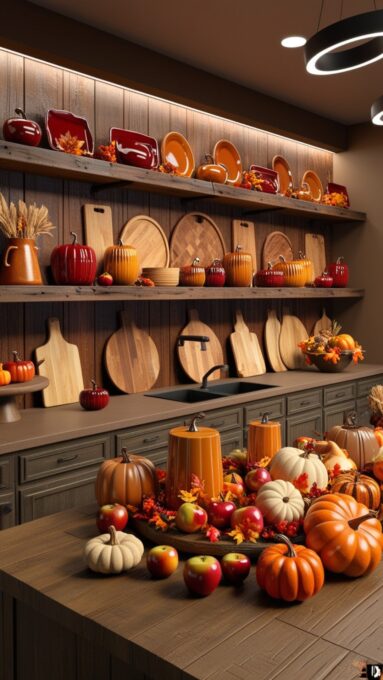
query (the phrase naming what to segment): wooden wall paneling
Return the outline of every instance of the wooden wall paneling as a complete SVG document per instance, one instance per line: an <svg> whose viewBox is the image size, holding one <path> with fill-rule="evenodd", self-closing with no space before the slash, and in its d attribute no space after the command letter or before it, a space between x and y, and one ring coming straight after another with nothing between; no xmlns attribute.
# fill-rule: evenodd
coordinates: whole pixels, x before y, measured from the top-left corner
<svg viewBox="0 0 383 680"><path fill-rule="evenodd" d="M0 118L1 124L5 119L15 116L15 107L24 108L24 60L21 56L0 50L0 78L1 86L0 109ZM27 111L27 117L31 113Z"/></svg>
<svg viewBox="0 0 383 680"><path fill-rule="evenodd" d="M256 129L246 128L247 137L248 157L244 156L248 165L255 164L268 167L268 151L267 147L268 137L267 133Z"/></svg>
<svg viewBox="0 0 383 680"><path fill-rule="evenodd" d="M0 323L0 362L4 362L12 359L12 351L17 350L23 358L32 358L25 345L24 338L24 305L14 305L7 303L1 304ZM19 408L23 408L25 404L25 399L23 395L19 395L16 399Z"/></svg>
<svg viewBox="0 0 383 680"><path fill-rule="evenodd" d="M64 79L62 69L46 64L35 62L25 57L24 77L25 95L25 107L28 112L28 115L39 123L44 131L43 146L49 146L47 139L45 127L45 117L47 112L50 108L57 109L63 109Z"/></svg>
<svg viewBox="0 0 383 680"><path fill-rule="evenodd" d="M109 390L111 394L120 393L108 377L104 362L104 353L106 341L120 326L119 317L119 312L123 307L123 302L107 302L105 303L99 303L95 304L94 319L94 344L95 366L95 379L98 384L103 386Z"/></svg>
<svg viewBox="0 0 383 680"><path fill-rule="evenodd" d="M208 127L209 133L209 142L208 153L212 154L215 145L217 141L224 138L224 123L223 119L216 117L211 117L206 114L202 114L203 116L203 122L205 127Z"/></svg>
<svg viewBox="0 0 383 680"><path fill-rule="evenodd" d="M124 92L122 88L114 85L109 84L99 81L95 81L95 145L104 144L109 142L110 127L118 127L122 128L124 123Z"/></svg>
<svg viewBox="0 0 383 680"><path fill-rule="evenodd" d="M62 331L66 340L78 346L79 350L84 384L86 387L90 387L95 374L95 345L94 341L95 311L95 303L80 302L72 305L64 305L64 328Z"/></svg>
<svg viewBox="0 0 383 680"><path fill-rule="evenodd" d="M88 123L94 142L95 126L95 83L94 79L71 72L63 71L63 104L65 109L73 113L86 119Z"/></svg>
<svg viewBox="0 0 383 680"><path fill-rule="evenodd" d="M242 162L243 169L248 168L248 144L247 146L248 138L247 131L246 127L242 125L240 126L236 124L229 121L224 121L224 137L230 141L237 149L241 158Z"/></svg>
<svg viewBox="0 0 383 680"><path fill-rule="evenodd" d="M293 178L294 187L297 186L300 179L298 176L298 146L296 142L274 135L268 135L267 146L268 166L272 168L272 160L275 155L282 155L287 161L291 170Z"/></svg>
<svg viewBox="0 0 383 680"><path fill-rule="evenodd" d="M157 100L149 99L148 116L148 134L158 140L159 145L161 145L161 141L165 134L171 130L171 104ZM158 222L163 229L166 235L169 237L171 225L170 224L170 198L153 194L149 194L149 210L150 216Z"/></svg>
<svg viewBox="0 0 383 680"><path fill-rule="evenodd" d="M206 154L212 154L213 148L216 140L211 140L210 129L211 122L206 114L191 110L186 110L186 137L192 149L196 168L200 165L205 162L205 158Z"/></svg>
<svg viewBox="0 0 383 680"><path fill-rule="evenodd" d="M145 134L149 134L149 97L134 92L124 91L124 128L139 132ZM118 233L125 222L136 215L143 214L149 214L149 192L128 192L122 192L122 198L124 205L124 215L123 220L118 229Z"/></svg>
<svg viewBox="0 0 383 680"><path fill-rule="evenodd" d="M25 340L25 357L35 359L34 352L36 348L42 345L48 340L47 323L47 319L51 317L55 317L59 319L62 333L67 341L67 331L64 322L64 303L52 303L30 304L26 303L24 306L25 312L24 311L25 320L24 324ZM32 395L26 395L25 399L26 407L37 406L42 406L42 397L40 391Z"/></svg>
<svg viewBox="0 0 383 680"><path fill-rule="evenodd" d="M173 353L170 338L170 302L161 301L148 303L149 310L149 329L150 335L155 343L159 354L160 364L160 371L155 387L170 385L172 380L171 369L171 365L173 361Z"/></svg>

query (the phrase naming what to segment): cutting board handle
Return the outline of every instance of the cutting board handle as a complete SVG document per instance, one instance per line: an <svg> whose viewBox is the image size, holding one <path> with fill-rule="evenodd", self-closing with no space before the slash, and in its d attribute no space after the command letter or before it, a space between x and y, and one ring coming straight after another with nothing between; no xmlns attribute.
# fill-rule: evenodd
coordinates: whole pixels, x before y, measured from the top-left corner
<svg viewBox="0 0 383 680"><path fill-rule="evenodd" d="M49 338L49 340L53 334L62 336L61 330L60 323L59 319L55 317L52 317L48 318L47 323Z"/></svg>
<svg viewBox="0 0 383 680"><path fill-rule="evenodd" d="M235 313L234 327L236 331L249 331L248 327L245 323L242 312L241 310L237 309Z"/></svg>
<svg viewBox="0 0 383 680"><path fill-rule="evenodd" d="M189 320L190 321L199 321L199 314L196 308L189 308L188 312Z"/></svg>

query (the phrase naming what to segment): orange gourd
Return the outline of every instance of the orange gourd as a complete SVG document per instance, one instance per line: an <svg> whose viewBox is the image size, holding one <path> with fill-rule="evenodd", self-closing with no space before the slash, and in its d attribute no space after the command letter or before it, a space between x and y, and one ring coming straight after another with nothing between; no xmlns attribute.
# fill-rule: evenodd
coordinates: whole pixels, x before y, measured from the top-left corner
<svg viewBox="0 0 383 680"><path fill-rule="evenodd" d="M304 529L306 536L306 545L319 554L325 568L332 572L344 574L351 577L356 577L368 574L377 567L381 559L383 540L381 523L373 517L371 511L365 506L347 494L333 493L314 500L307 512L304 522Z"/></svg>
<svg viewBox="0 0 383 680"><path fill-rule="evenodd" d="M143 498L147 496L156 495L157 489L157 483L155 467L151 460L145 457L136 455L129 453L123 447L121 456L103 462L98 472L95 484L95 493L97 502L101 506L105 504L118 503L125 505L141 506Z"/></svg>
<svg viewBox="0 0 383 680"><path fill-rule="evenodd" d="M324 569L320 558L313 550L301 545L294 545L285 535L276 535L275 540L281 541L264 549L258 560L256 567L256 576L258 585L268 593L272 598L281 599L288 602L303 601L311 597L320 591L324 583Z"/></svg>
<svg viewBox="0 0 383 680"><path fill-rule="evenodd" d="M377 441L372 428L365 426L358 426L356 423L356 413L351 413L346 416L345 422L341 425L333 426L326 435L326 439L334 441L342 448L347 450L359 469L364 469L367 463L370 463L379 450L379 445Z"/></svg>
<svg viewBox="0 0 383 680"><path fill-rule="evenodd" d="M3 365L4 364L0 363L0 386L4 386L9 384L11 381L11 375L9 371L3 369Z"/></svg>
<svg viewBox="0 0 383 680"><path fill-rule="evenodd" d="M204 286L206 278L205 268L199 265L200 260L197 256L193 261L191 265L185 266L180 268L180 285L185 286Z"/></svg>
<svg viewBox="0 0 383 680"><path fill-rule="evenodd" d="M357 472L348 472L343 474L337 475L332 484L332 492L337 492L349 495L356 499L360 503L362 503L370 509L377 509L380 507L381 499L381 493L380 488L376 481L370 477L362 474L356 471Z"/></svg>
<svg viewBox="0 0 383 680"><path fill-rule="evenodd" d="M253 261L251 253L243 252L242 245L237 245L235 252L225 254L223 261L223 266L226 273L226 285L236 287L247 287L251 286L255 265Z"/></svg>
<svg viewBox="0 0 383 680"><path fill-rule="evenodd" d="M166 503L168 508L177 509L182 502L179 496L180 490L190 490L193 474L205 483L205 492L210 497L217 497L223 489L223 473L220 436L218 431L212 428L202 427L198 428L196 422L203 415L201 414L193 418L190 427L177 427L170 430L166 486Z"/></svg>
<svg viewBox="0 0 383 680"><path fill-rule="evenodd" d="M281 447L281 424L276 421L269 421L267 412L265 413L260 420L250 421L248 429L248 462L251 463L257 462L263 458L268 457L272 458Z"/></svg>
<svg viewBox="0 0 383 680"><path fill-rule="evenodd" d="M109 273L113 278L114 283L118 285L133 285L137 279L139 271L139 264L136 250L133 246L126 244L125 246L120 239L118 246L111 246L106 249L104 256L103 270Z"/></svg>
<svg viewBox="0 0 383 680"><path fill-rule="evenodd" d="M282 271L285 276L285 286L300 287L305 286L307 279L307 268L302 260L294 260L286 261L284 257L280 254L279 259L280 261L273 265L273 270Z"/></svg>

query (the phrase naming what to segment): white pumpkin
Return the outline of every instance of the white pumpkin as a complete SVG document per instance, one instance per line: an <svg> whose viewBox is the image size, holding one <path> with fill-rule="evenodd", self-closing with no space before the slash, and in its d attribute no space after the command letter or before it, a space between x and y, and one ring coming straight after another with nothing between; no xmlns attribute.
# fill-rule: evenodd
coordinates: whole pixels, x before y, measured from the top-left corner
<svg viewBox="0 0 383 680"><path fill-rule="evenodd" d="M308 484L309 489L316 482L318 489L326 489L329 481L327 469L320 459L317 453L313 453L292 447L282 447L272 459L270 466L270 473L273 480L281 479L287 481L293 482L298 476L307 472Z"/></svg>
<svg viewBox="0 0 383 680"><path fill-rule="evenodd" d="M280 479L264 483L258 492L256 500L256 505L261 511L265 519L269 523L277 523L281 521L286 521L288 522L300 520L304 515L305 505L301 493L294 486L291 482Z"/></svg>
<svg viewBox="0 0 383 680"><path fill-rule="evenodd" d="M93 571L105 574L114 574L131 569L140 562L144 551L144 545L138 538L131 534L127 534L121 531L116 531L115 526L110 526L108 534L103 534L89 540L85 546L84 555L87 566Z"/></svg>

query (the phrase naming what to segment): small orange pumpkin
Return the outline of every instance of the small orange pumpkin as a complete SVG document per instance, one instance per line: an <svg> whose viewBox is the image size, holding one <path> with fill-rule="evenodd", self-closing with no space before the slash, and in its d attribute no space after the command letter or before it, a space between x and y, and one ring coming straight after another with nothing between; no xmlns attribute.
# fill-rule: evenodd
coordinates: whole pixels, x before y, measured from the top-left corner
<svg viewBox="0 0 383 680"><path fill-rule="evenodd" d="M362 474L357 471L350 471L336 476L332 484L332 492L337 492L349 495L356 499L360 503L362 503L370 509L377 509L380 507L381 497L380 487L376 481L370 477Z"/></svg>
<svg viewBox="0 0 383 680"><path fill-rule="evenodd" d="M374 457L372 471L376 479L383 482L383 448L382 446L379 450L378 454Z"/></svg>
<svg viewBox="0 0 383 680"><path fill-rule="evenodd" d="M9 384L11 381L11 375L9 371L4 369L3 370L3 365L4 364L0 363L0 386L4 386Z"/></svg>
<svg viewBox="0 0 383 680"><path fill-rule="evenodd" d="M276 535L274 539L279 541L276 545L272 545L263 550L256 566L256 576L258 585L268 593L273 598L290 602L297 601L303 601L315 595L322 587L324 583L324 570L320 557L312 550L301 545L294 545L285 535Z"/></svg>
<svg viewBox="0 0 383 680"><path fill-rule="evenodd" d="M374 430L374 434L380 447L382 447L383 445L383 427L375 427Z"/></svg>
<svg viewBox="0 0 383 680"><path fill-rule="evenodd" d="M98 472L95 484L95 493L97 502L100 506L111 503L119 503L123 505L132 505L137 507L141 506L144 496L155 495L157 490L157 483L155 467L151 460L145 457L136 455L129 453L123 447L121 456L103 462Z"/></svg>
<svg viewBox="0 0 383 680"><path fill-rule="evenodd" d="M200 265L200 257L195 257L191 265L184 266L180 268L180 286L197 286L199 287L204 286L206 278L205 268Z"/></svg>

